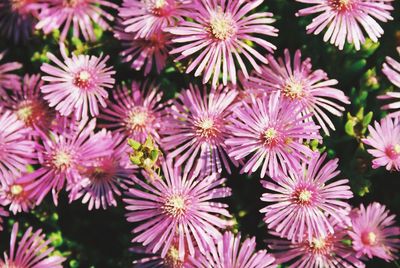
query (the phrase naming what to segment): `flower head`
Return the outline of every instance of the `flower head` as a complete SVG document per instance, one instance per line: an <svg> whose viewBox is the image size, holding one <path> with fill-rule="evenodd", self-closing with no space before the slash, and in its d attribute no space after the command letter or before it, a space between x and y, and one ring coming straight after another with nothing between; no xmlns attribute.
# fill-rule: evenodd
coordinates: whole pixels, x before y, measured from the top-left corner
<svg viewBox="0 0 400 268"><path fill-rule="evenodd" d="M245 84L251 88L255 88L259 91L266 93L270 93L276 91L280 91L283 98L291 102L299 105L308 113L312 113L318 123L327 135L329 135L328 127L335 131L334 125L325 112L333 113L332 114L341 117L344 110L343 106L333 101L349 104L348 99L341 90L334 88L338 81L333 79L328 80L327 74L322 70L312 70L312 66L310 57L301 62L301 54L300 49L296 51L293 61L293 67L289 51L286 48L284 59L280 58L276 59L271 55L267 56L270 65L262 67L262 72L259 74L255 73L249 79L249 83Z"/></svg>
<svg viewBox="0 0 400 268"><path fill-rule="evenodd" d="M248 78L248 73L243 60L247 60L257 72L262 71L256 61L260 61L264 63L268 63L267 59L252 47L245 43L249 41L263 48L269 52L273 52L276 46L263 39L267 36L276 36L278 30L268 24L276 21L272 18L272 14L266 12L256 13L246 16L250 12L263 3L263 0L250 1L202 0L200 1L195 1L191 15L192 21L182 21L175 27L168 28L168 31L176 36L172 41L177 44L183 44L171 51L171 54L181 54L177 60L189 57L193 57L193 59L187 68L186 73L189 73L196 69L195 76L203 75L203 83L207 83L213 75L212 84L216 85L222 72L222 84L226 85L229 77L233 84L236 84L237 71L235 62L239 63L239 68L243 71L244 75Z"/></svg>
<svg viewBox="0 0 400 268"><path fill-rule="evenodd" d="M260 98L251 97L248 103L243 101L242 106L238 106L234 111L231 120L232 124L227 129L232 133L233 137L227 139L226 144L231 147L229 154L230 157L236 160L242 159L254 153L242 168L242 172L250 173L254 172L261 166L261 177L264 177L267 171L272 178L282 172L287 173L288 170L296 171L301 168L300 161L307 162L313 155L313 151L308 147L302 143L302 139L321 139L318 133L319 128L311 121L306 119L311 118L311 114L307 114L299 116L300 106L295 105L283 99L277 91L269 96L264 96Z"/></svg>
<svg viewBox="0 0 400 268"><path fill-rule="evenodd" d="M172 163L167 161L162 164L163 177L146 182L137 179L133 179L140 188L131 188L125 201L127 211L127 220L139 224L132 230L136 235L132 242L138 242L148 247L154 253L161 251L161 257L165 257L170 249L174 239L178 240L177 251L179 259L183 260L187 249L192 256L197 246L202 252L213 243L213 238L218 239L221 235L218 229L227 227L228 221L219 216L231 217L226 209L227 205L215 201L215 199L222 198L231 195L231 189L222 186L226 179L219 179L216 174L203 178L194 178L186 179L182 177L180 169L172 167Z"/></svg>
<svg viewBox="0 0 400 268"><path fill-rule="evenodd" d="M49 102L50 107L55 107L63 116L67 116L74 112L77 119L87 117L89 113L93 116L99 115L99 102L102 107L106 107L105 99L109 98L106 88L112 88L115 81L111 76L115 74L111 67L106 67L106 62L109 57L100 57L84 55L74 55L70 58L66 57L63 52L64 63L59 60L52 54L48 53L49 59L55 63L58 67L45 63L42 65L41 70L50 76L43 76L42 79L49 83L41 87L41 90L44 95L44 99Z"/></svg>
<svg viewBox="0 0 400 268"><path fill-rule="evenodd" d="M6 89L13 89L13 90L20 87L19 75L11 74L9 72L17 70L21 68L22 66L20 63L16 62L8 62L10 63L1 64L0 67L0 95L5 95L6 93ZM4 56L5 56L5 52L1 52L3 53L0 53L0 61L3 60Z"/></svg>
<svg viewBox="0 0 400 268"><path fill-rule="evenodd" d="M54 248L50 247L51 240L45 240L45 236L41 230L32 233L32 227L29 227L17 244L17 239L19 224L15 223L11 232L10 247L10 251L9 255L4 251L4 260L0 259L0 267L19 267L42 268L63 268L62 264L65 260L65 258L58 256L48 256L53 252Z"/></svg>
<svg viewBox="0 0 400 268"><path fill-rule="evenodd" d="M260 212L265 213L264 221L268 224L268 228L273 229L283 237L296 241L310 240L314 237L326 236L333 233L334 230L328 218L329 215L338 220L345 218L350 211L350 207L344 200L351 198L353 195L348 185L348 180L341 180L331 181L341 172L337 171L338 163L338 159L331 160L324 165L323 163L326 158L326 154L321 156L316 155L308 165L304 165L302 170L279 179L274 182L263 181L263 186L269 191L262 196L261 200L270 203L267 207L263 208Z"/></svg>
<svg viewBox="0 0 400 268"><path fill-rule="evenodd" d="M386 166L386 170L395 170L400 171L400 125L399 118L394 118L386 117L379 123L375 121L374 127L368 125L368 129L370 133L368 137L362 140L365 144L374 148L366 150L374 157L372 163L372 167L376 169L381 166Z"/></svg>
<svg viewBox="0 0 400 268"><path fill-rule="evenodd" d="M238 93L236 90L230 90L221 86L207 94L206 87L202 93L197 86L190 85L189 89L184 90L174 102L170 110L170 115L166 120L165 126L162 132L164 136L162 141L164 150L170 151L167 157L176 159L175 165L180 166L185 163L185 167L184 171L185 175L192 171L194 176L201 174L221 173L223 165L230 172L228 152L228 148L225 144L225 140L231 136L227 128L229 121L229 116L232 114L231 107Z"/></svg>
<svg viewBox="0 0 400 268"><path fill-rule="evenodd" d="M356 50L360 50L360 45L365 42L365 37L364 30L372 41L377 42L384 32L382 28L377 21L386 22L393 19L389 12L393 10L391 2L394 0L304 0L296 0L300 2L313 5L298 11L297 16L303 16L319 14L306 28L308 33L313 33L317 35L327 28L323 38L325 42L329 41L342 50L346 41L355 45Z"/></svg>
<svg viewBox="0 0 400 268"><path fill-rule="evenodd" d="M396 61L392 58L391 57L387 57L386 59L386 63L383 64L383 68L382 71L393 84L398 88L400 88L400 63ZM400 116L400 100L398 102L396 99L400 99L400 93L400 92L389 92L384 95L380 96L377 97L380 99L395 99L395 100L395 102L385 105L381 108L391 110L389 115L394 117L399 116ZM400 54L400 48L399 46L398 51Z"/></svg>

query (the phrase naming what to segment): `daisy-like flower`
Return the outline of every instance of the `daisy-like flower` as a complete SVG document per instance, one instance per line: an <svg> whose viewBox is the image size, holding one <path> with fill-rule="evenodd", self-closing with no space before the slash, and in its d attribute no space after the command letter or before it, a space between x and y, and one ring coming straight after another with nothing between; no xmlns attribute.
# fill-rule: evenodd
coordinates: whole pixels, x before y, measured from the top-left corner
<svg viewBox="0 0 400 268"><path fill-rule="evenodd" d="M232 124L228 126L228 130L232 133L233 137L226 140L226 144L231 147L229 155L232 159L239 160L253 154L243 167L241 172L252 173L261 167L261 177L263 178L268 171L269 175L273 177L290 170L297 171L301 169L301 161L307 162L314 154L310 148L302 143L302 139L322 139L318 132L319 127L309 120L311 114L299 115L301 107L287 101L280 97L280 92L275 92L269 96L265 96L258 98L251 96L248 103L243 101L241 106L235 107L231 121Z"/></svg>
<svg viewBox="0 0 400 268"><path fill-rule="evenodd" d="M268 254L266 250L262 250L256 251L256 242L254 237L246 239L241 245L241 236L239 233L236 237L232 232L225 232L222 239L216 241L216 245L209 251L203 252L196 252L199 254L194 257L190 256L190 263L187 267L194 268L206 268L210 267L219 268L268 268L277 267L274 263L275 259L272 255Z"/></svg>
<svg viewBox="0 0 400 268"><path fill-rule="evenodd" d="M184 179L179 168L173 168L171 162L167 161L162 163L163 178L158 178L145 182L137 179L133 179L140 188L133 188L129 189L128 197L124 199L128 212L126 216L128 221L138 223L132 232L136 235L132 242L138 242L149 248L154 254L160 250L163 259L167 254L175 238L178 242L177 247L179 260L184 260L186 249L193 256L196 247L203 251L213 244L213 239L220 239L221 235L218 229L225 228L228 224L227 220L220 218L220 216L231 217L226 208L228 206L215 200L229 196L232 190L221 185L227 180L218 178L216 174L203 178Z"/></svg>
<svg viewBox="0 0 400 268"><path fill-rule="evenodd" d="M299 2L313 5L310 7L299 10L296 14L298 16L304 16L318 14L306 28L308 34L313 33L317 35L327 28L323 38L325 42L329 41L342 50L346 41L353 44L358 51L361 45L365 42L365 32L372 41L377 42L384 32L382 28L377 21L386 22L393 19L390 13L393 9L392 4L393 0L295 0Z"/></svg>
<svg viewBox="0 0 400 268"><path fill-rule="evenodd" d="M70 58L65 55L64 47L61 48L64 59L64 64L51 53L47 54L48 58L58 66L56 67L46 63L41 66L41 70L48 75L41 78L48 83L40 88L44 95L44 99L49 102L50 107L54 107L62 116L67 116L74 112L77 119L87 117L90 111L90 115L95 116L99 115L99 102L102 107L106 107L106 99L109 97L106 88L112 88L115 82L112 77L115 73L112 67L107 67L106 62L109 57L100 55L100 57L84 55L74 55Z"/></svg>
<svg viewBox="0 0 400 268"><path fill-rule="evenodd" d="M40 75L24 75L23 83L21 87L12 91L5 97L4 101L0 103L6 108L13 111L17 115L18 119L24 122L26 127L38 127L43 130L47 130L55 116L54 112L48 107L47 103L43 100L43 96L41 95L40 90L41 86L43 86Z"/></svg>
<svg viewBox="0 0 400 268"><path fill-rule="evenodd" d="M171 35L160 30L154 33L147 38L135 38L135 34L124 32L117 27L114 36L118 39L122 41L122 45L124 49L120 54L122 58L123 62L131 63L131 68L132 68L138 71L144 68L144 75L147 75L155 64L158 74L164 69L171 47Z"/></svg>
<svg viewBox="0 0 400 268"><path fill-rule="evenodd" d="M389 262L397 258L396 255L400 248L400 227L394 226L395 222L395 215L389 215L390 211L386 210L385 206L375 202L365 208L361 203L360 209L356 211L356 212L352 218L352 230L348 231L353 241L352 244L354 249L357 253L357 257L368 256L368 258L372 258L375 256L383 259Z"/></svg>
<svg viewBox="0 0 400 268"><path fill-rule="evenodd" d="M162 111L164 107L161 102L162 94L158 87L153 84L133 82L129 88L125 85L118 87L112 91L113 96L113 101L108 101L106 109L103 109L98 118L105 120L98 125L102 127L120 132L127 137L131 138L141 143L144 143L149 135L159 144L160 142L159 130L162 124Z"/></svg>
<svg viewBox="0 0 400 268"><path fill-rule="evenodd" d="M125 32L134 34L134 39L150 39L154 34L164 30L168 26L174 26L178 20L182 20L182 16L186 13L187 5L192 0L124 0L121 7L119 9L119 15L122 19L122 23Z"/></svg>
<svg viewBox="0 0 400 268"><path fill-rule="evenodd" d="M325 112L327 112L340 117L345 109L341 104L337 104L336 102L347 104L351 103L342 91L333 87L338 84L338 80L328 79L327 74L321 69L313 71L310 57L301 62L301 51L297 50L294 56L293 63L293 67L289 50L285 49L285 55L284 59L280 58L276 59L271 55L267 56L270 65L262 67L262 72L259 74L255 73L250 78L246 86L267 93L276 91L280 91L283 98L299 105L304 109L306 113L312 113L318 123L327 135L329 135L328 127L335 131L334 125Z"/></svg>
<svg viewBox="0 0 400 268"><path fill-rule="evenodd" d="M270 203L272 203L259 211L266 214L264 220L268 225L268 228L273 229L283 237L296 241L310 240L314 237L325 237L335 231L328 219L329 215L339 221L347 216L350 211L350 206L343 200L350 199L353 195L346 179L331 181L341 172L337 170L338 164L338 159L331 160L324 164L326 158L326 154L315 156L308 165L304 165L301 171L283 177L273 182L267 181L262 181L263 186L269 191L261 196L261 200Z"/></svg>
<svg viewBox="0 0 400 268"><path fill-rule="evenodd" d="M398 88L400 88L400 63L396 61L392 58L391 57L387 57L386 59L386 63L383 64L383 68L382 71L393 84ZM390 100L395 99L395 102L385 105L381 108L391 110L389 115L394 117L396 116L400 116L400 92L389 92L382 96L378 96L379 99L388 99ZM398 47L397 50L400 55L400 47Z"/></svg>
<svg viewBox="0 0 400 268"><path fill-rule="evenodd" d="M6 95L6 89L15 89L20 87L20 79L18 75L13 74L9 73L9 72L17 70L21 68L22 66L20 63L16 62L8 62L10 63L1 64L0 67L0 96L5 95ZM2 61L5 55L5 52L1 52L3 53L0 53L0 61Z"/></svg>
<svg viewBox="0 0 400 268"><path fill-rule="evenodd" d="M39 231L33 232L32 227L29 227L24 234L19 242L17 242L17 238L19 226L18 223L15 223L11 232L10 247L10 253L8 254L4 251L4 260L0 259L0 267L18 267L41 268L63 268L62 264L65 260L65 258L60 256L49 256L54 252L54 248L50 246L51 240L45 240L45 236L40 229Z"/></svg>
<svg viewBox="0 0 400 268"><path fill-rule="evenodd" d="M216 85L222 72L222 83L226 86L228 78L236 85L237 69L235 62L237 62L244 75L248 78L248 73L243 60L247 60L256 71L260 72L261 69L257 61L267 64L268 60L246 42L250 41L259 46L272 53L276 47L265 39L266 36L277 36L277 29L268 24L275 22L271 13L266 12L256 13L246 16L249 12L253 10L263 3L263 0L249 1L203 0L196 1L190 16L194 21L181 21L177 27L171 27L166 30L177 36L172 41L177 44L184 44L179 47L171 51L171 54L181 54L177 60L189 57L193 58L185 73L189 73L195 70L195 77L203 73L203 83L207 83L213 75L212 84Z"/></svg>
<svg viewBox="0 0 400 268"><path fill-rule="evenodd" d="M184 90L174 102L170 110L170 115L166 120L165 127L162 131L164 137L162 140L163 148L170 152L167 157L176 159L175 165L180 166L185 163L185 167L184 172L186 176L192 170L193 176L197 176L200 172L204 175L215 173L222 173L222 165L230 172L228 152L228 148L225 144L226 139L232 136L227 128L231 111L231 107L237 95L237 91L228 89L221 86L207 94L207 90L205 86L203 92L196 86L190 85L189 89Z"/></svg>
<svg viewBox="0 0 400 268"><path fill-rule="evenodd" d="M104 30L109 30L111 28L107 21L113 21L114 17L103 9L103 7L108 7L116 10L118 6L110 1L102 0L40 0L45 5L41 10L39 17L39 21L36 26L36 29L41 29L46 34L59 29L61 30L60 41L62 42L66 39L69 29L72 27L74 37L78 37L82 34L86 41L95 41L96 37L94 31L93 23L95 23Z"/></svg>
<svg viewBox="0 0 400 268"><path fill-rule="evenodd" d="M0 108L0 180L0 184L3 185L13 181L15 177L19 176L22 172L26 171L27 165L30 164L36 163L36 157L35 150L36 142L29 140L29 136L32 135L32 130L26 127L22 121L18 120L17 116L9 111L5 111Z"/></svg>
<svg viewBox="0 0 400 268"><path fill-rule="evenodd" d="M400 126L399 117L395 118L386 117L379 123L375 121L374 126L368 126L369 133L370 133L368 137L362 140L365 144L374 148L366 150L374 157L372 163L372 167L375 169L381 166L385 166L387 170L393 170L400 171Z"/></svg>

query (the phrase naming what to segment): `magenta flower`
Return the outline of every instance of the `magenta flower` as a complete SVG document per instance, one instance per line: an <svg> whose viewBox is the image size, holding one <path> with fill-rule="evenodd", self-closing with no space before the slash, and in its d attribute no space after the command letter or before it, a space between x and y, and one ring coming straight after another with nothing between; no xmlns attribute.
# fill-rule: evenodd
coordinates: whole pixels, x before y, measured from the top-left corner
<svg viewBox="0 0 400 268"><path fill-rule="evenodd" d="M316 35L320 33L326 28L327 29L324 35L324 42L328 41L338 47L342 50L346 41L355 45L356 50L360 50L360 45L365 42L365 32L372 41L377 42L384 32L382 28L376 21L386 22L393 19L389 13L393 8L391 2L394 0L295 0L299 2L313 5L310 7L299 10L296 16L304 16L318 14L306 28L308 34L313 33Z"/></svg>
<svg viewBox="0 0 400 268"><path fill-rule="evenodd" d="M32 135L32 130L26 127L23 122L18 120L16 115L9 111L5 111L0 108L0 181L0 185L4 185L13 181L15 177L19 176L22 172L26 171L27 165L36 163L36 157L35 150L36 142L29 140L29 136Z"/></svg>
<svg viewBox="0 0 400 268"><path fill-rule="evenodd" d="M327 135L329 135L328 127L335 131L335 127L329 118L326 113L327 112L340 117L345 109L341 104L337 104L336 102L347 104L351 103L341 90L331 87L337 85L338 81L333 79L328 79L327 74L321 69L313 71L310 57L301 62L301 51L297 50L294 56L293 67L289 51L285 49L285 55L284 59L280 58L276 59L271 55L267 56L270 65L262 67L262 72L259 74L255 73L249 78L249 82L246 86L262 92L268 93L276 91L280 91L283 98L299 105L304 109L306 113L312 113L318 123Z"/></svg>
<svg viewBox="0 0 400 268"><path fill-rule="evenodd" d="M219 216L230 217L230 213L226 210L227 205L215 201L215 199L227 197L231 194L231 189L222 186L226 180L218 178L216 174L203 178L196 178L186 179L182 177L180 169L171 167L173 164L168 161L162 164L163 178L158 178L145 182L135 179L134 180L140 188L133 188L129 189L128 197L124 199L128 212L126 216L128 221L138 223L132 232L136 234L132 242L141 243L155 253L161 250L161 257L165 257L171 247L173 240L178 239L177 251L179 259L183 260L187 249L192 256L197 246L202 252L213 244L213 238L218 240L222 237L218 229L227 227L228 221Z"/></svg>
<svg viewBox="0 0 400 268"><path fill-rule="evenodd" d="M87 117L89 113L93 116L99 115L99 102L102 107L106 107L105 99L109 98L106 88L112 88L115 82L111 76L116 74L112 67L107 67L106 62L109 57L100 57L84 55L74 55L70 58L65 56L65 51L61 48L64 59L64 63L57 59L53 54L49 53L47 55L58 67L45 63L42 65L41 70L50 76L43 76L42 79L49 83L41 87L41 90L44 95L44 99L49 102L50 107L54 107L62 116L67 116L74 112L77 119Z"/></svg>
<svg viewBox="0 0 400 268"><path fill-rule="evenodd" d="M302 139L322 139L318 133L319 128L310 120L311 114L299 115L300 111L300 107L283 99L278 92L268 96L264 96L260 98L251 97L248 103L242 101L242 106L235 108L231 119L232 125L228 126L228 131L232 132L233 137L226 140L226 144L232 147L228 155L233 159L238 160L243 159L252 154L250 158L243 167L241 172L252 173L261 167L261 178L268 172L273 178L282 172L286 173L290 170L294 172L301 169L300 161L307 162L313 155L313 151L308 147L302 143Z"/></svg>
<svg viewBox="0 0 400 268"><path fill-rule="evenodd" d="M341 172L337 170L338 166L338 159L328 161L326 164L323 164L326 157L326 153L320 156L317 154L308 165L304 165L301 171L285 176L273 182L267 181L262 181L263 186L269 191L262 196L261 200L266 202L271 203L259 212L265 213L264 221L268 224L268 228L273 229L283 237L295 241L299 241L310 240L314 237L325 237L334 232L333 227L327 217L331 216L339 221L345 218L350 210L350 206L343 200L350 199L353 195L348 184L349 181L344 179L331 181Z"/></svg>
<svg viewBox="0 0 400 268"><path fill-rule="evenodd" d="M0 202L0 231L4 230L3 229L3 218L1 217L8 217L9 215L9 213L5 210L4 209L2 206L1 201Z"/></svg>
<svg viewBox="0 0 400 268"><path fill-rule="evenodd" d="M62 264L65 260L65 258L60 256L48 256L54 252L54 248L49 246L52 240L45 240L45 236L40 229L33 233L31 227L26 231L20 241L17 244L17 239L19 224L15 223L12 230L10 242L10 251L9 255L4 251L4 260L0 259L0 267L18 267L41 268L63 268Z"/></svg>
<svg viewBox="0 0 400 268"><path fill-rule="evenodd" d="M158 144L160 141L159 130L162 124L162 111L164 107L161 102L162 94L157 85L145 83L141 84L133 81L130 87L124 85L116 88L112 91L114 101L108 101L107 108L102 110L102 111L98 118L105 120L98 126L102 127L120 132L126 136L139 142L144 143L150 134Z"/></svg>
<svg viewBox="0 0 400 268"><path fill-rule="evenodd" d="M124 0L121 7L119 9L119 15L122 19L122 23L125 32L134 34L132 39L150 39L152 35L164 30L168 26L174 26L178 20L182 20L182 17L186 12L188 0Z"/></svg>
<svg viewBox="0 0 400 268"><path fill-rule="evenodd" d="M361 203L360 209L356 211L355 215L352 218L352 230L349 231L349 234L353 240L352 244L354 249L357 253L357 257L366 256L369 258L373 258L375 256L383 259L389 262L397 259L396 255L400 248L400 227L394 226L395 222L395 215L389 215L389 212L384 205L374 202L365 208Z"/></svg>
<svg viewBox="0 0 400 268"><path fill-rule="evenodd" d="M398 88L400 88L400 63L389 57L386 58L386 63L383 64L383 67L382 71L393 84ZM389 115L394 117L400 115L400 100L398 101L396 100L400 98L400 92L389 92L382 96L378 96L379 99L393 99L396 101L395 102L385 105L381 108L391 110ZM400 47L397 48L398 52L400 53Z"/></svg>
<svg viewBox="0 0 400 268"><path fill-rule="evenodd" d="M6 93L6 89L15 89L20 87L20 80L19 76L14 74L10 74L9 72L17 70L21 68L22 66L20 63L16 62L8 62L10 63L1 64L0 67L0 95L5 95ZM1 52L3 53L0 53L0 61L3 60L4 56L5 56L5 52Z"/></svg>
<svg viewBox="0 0 400 268"><path fill-rule="evenodd" d="M268 60L255 49L247 44L246 41L250 41L271 53L276 48L273 44L263 39L267 36L277 36L278 30L269 24L275 21L272 17L272 13L263 12L246 15L263 3L263 0L250 1L202 0L200 1L195 1L190 17L194 21L180 21L177 27L173 27L166 29L177 37L171 41L177 44L184 44L179 47L171 51L171 54L182 54L176 59L179 60L189 57L193 57L185 73L189 73L196 69L195 76L203 75L203 83L207 83L213 75L212 84L216 85L219 79L220 74L222 73L223 84L226 85L229 77L233 84L236 84L237 71L235 61L239 64L239 69L241 69L246 77L249 77L243 59L247 60L256 71L260 72L261 68L256 61L268 64ZM262 34L263 38L254 36Z"/></svg>
<svg viewBox="0 0 400 268"><path fill-rule="evenodd" d="M205 87L202 93L197 86L190 85L189 89L183 91L175 101L170 109L170 116L166 119L162 142L164 149L171 152L166 156L171 159L176 159L175 166L185 165L184 173L186 177L190 170L194 176L216 173L221 173L223 165L230 174L228 148L225 144L226 139L232 136L227 127L229 124L229 117L232 112L230 107L238 94L236 90L232 90L221 86L217 89L212 89L208 95ZM236 166L237 161L233 160Z"/></svg>
<svg viewBox="0 0 400 268"><path fill-rule="evenodd" d="M113 21L114 17L110 14L102 9L102 7L108 7L116 10L118 6L110 1L102 0L40 0L45 5L42 9L39 15L39 21L36 26L36 29L43 30L44 34L48 34L55 30L61 30L60 41L63 42L66 38L69 30L72 27L74 37L79 37L81 33L86 41L96 41L96 37L94 31L93 22L100 26L104 30L109 30L111 28L107 21Z"/></svg>
<svg viewBox="0 0 400 268"><path fill-rule="evenodd" d="M240 245L241 237L240 233L235 237L233 233L229 232L225 232L222 239L216 241L216 245L212 247L210 251L202 252L197 252L199 256L189 257L190 263L187 267L194 268L207 268L211 267L218 268L268 268L277 267L274 263L275 259L272 255L268 254L266 250L262 250L256 251L256 242L254 237L247 239Z"/></svg>
<svg viewBox="0 0 400 268"><path fill-rule="evenodd" d="M386 166L386 170L393 170L400 171L400 125L399 118L394 118L386 117L379 123L375 121L374 127L368 125L368 129L370 133L368 137L362 140L365 144L374 148L366 150L374 157L372 163L372 167L375 169L381 166Z"/></svg>

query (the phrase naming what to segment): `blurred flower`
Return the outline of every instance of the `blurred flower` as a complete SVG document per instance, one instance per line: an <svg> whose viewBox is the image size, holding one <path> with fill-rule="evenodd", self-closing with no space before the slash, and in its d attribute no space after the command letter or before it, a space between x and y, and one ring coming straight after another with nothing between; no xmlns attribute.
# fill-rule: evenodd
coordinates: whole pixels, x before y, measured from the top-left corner
<svg viewBox="0 0 400 268"><path fill-rule="evenodd" d="M290 55L289 50L285 49L285 57L276 59L271 55L266 56L269 62L269 66L263 66L260 74L254 73L249 79L249 83L245 85L254 88L258 91L268 93L276 91L280 91L283 98L300 105L304 109L306 113L312 113L318 123L327 135L329 135L328 127L335 131L335 127L327 115L326 111L340 117L345 109L342 105L334 102L332 100L346 104L350 103L348 97L346 97L342 91L332 87L337 85L338 81L333 79L328 79L327 75L322 69L313 70L310 57L301 62L301 51L297 50L294 56L293 63L293 67Z"/></svg>
<svg viewBox="0 0 400 268"><path fill-rule="evenodd" d="M93 23L96 23L101 29L106 30L111 29L107 21L113 21L114 17L102 9L102 6L117 9L118 5L106 0L40 0L45 5L42 9L39 15L39 21L36 26L36 29L42 29L46 35L55 30L61 30L60 42L64 42L68 33L72 25L73 36L79 38L81 32L86 41L96 41L96 38L94 30Z"/></svg>
<svg viewBox="0 0 400 268"><path fill-rule="evenodd" d="M341 172L337 170L338 166L338 159L328 161L324 166L323 163L326 158L326 154L315 156L308 165L304 165L301 171L285 176L274 182L266 181L262 181L263 186L268 190L260 199L271 204L259 211L266 214L264 220L268 225L268 228L273 229L283 237L295 241L299 241L310 240L314 237L326 236L333 233L334 229L328 219L328 215L338 220L344 219L350 210L350 206L342 200L350 199L353 195L348 184L349 181L344 179L331 181Z"/></svg>
<svg viewBox="0 0 400 268"><path fill-rule="evenodd" d="M35 150L36 142L29 140L29 136L32 135L32 130L26 127L23 122L18 120L16 115L8 111L3 110L0 107L0 180L0 184L4 185L13 181L19 175L26 170L28 164L37 163Z"/></svg>
<svg viewBox="0 0 400 268"><path fill-rule="evenodd" d="M218 0L214 1L208 0L194 1L193 10L189 16L193 20L189 21L180 21L177 27L167 28L167 31L177 36L172 41L178 44L187 43L171 51L171 54L182 54L176 59L179 60L192 56L193 57L185 73L189 73L196 69L195 76L198 76L203 73L203 83L208 82L213 75L212 84L215 86L219 80L222 68L222 76L223 84L227 85L228 76L234 85L236 82L237 73L234 57L247 78L248 73L243 61L243 57L249 61L252 66L258 73L262 70L255 60L268 64L268 60L254 48L255 43L271 53L276 48L273 44L263 39L267 36L277 36L278 30L269 24L275 21L272 17L272 13L262 12L251 14L246 17L245 15L251 11L255 10L259 5L263 3L263 0L249 1L233 0L235 1ZM255 35L263 36L263 38L257 37Z"/></svg>
<svg viewBox="0 0 400 268"><path fill-rule="evenodd" d="M306 28L308 33L313 33L317 35L327 28L324 38L325 43L329 40L333 44L342 50L346 41L354 44L356 50L360 50L360 45L364 43L365 39L363 29L373 42L377 42L384 32L382 28L375 20L386 22L393 19L390 14L393 9L391 2L394 0L295 0L299 2L313 5L311 7L305 8L298 11L297 16L303 16L319 14Z"/></svg>
<svg viewBox="0 0 400 268"><path fill-rule="evenodd" d="M365 144L374 148L366 150L374 157L372 163L372 167L375 169L381 166L386 166L386 170L395 170L400 171L400 126L399 117L395 118L386 117L379 123L375 121L374 127L368 125L368 129L370 133L368 137L362 140Z"/></svg>
<svg viewBox="0 0 400 268"><path fill-rule="evenodd" d="M228 221L219 216L231 217L226 209L227 205L214 201L231 195L231 189L222 186L226 180L217 178L217 174L203 178L192 178L188 180L182 177L180 169L171 167L174 164L163 162L162 169L164 177L145 182L133 178L138 187L129 189L128 197L124 199L128 212L126 216L128 221L138 223L132 232L136 235L132 241L140 243L147 247L154 253L160 251L163 258L168 254L174 239L178 239L177 254L180 260L184 260L186 248L192 256L197 246L202 252L213 244L213 238L220 239L221 235L218 229L227 227Z"/></svg>
<svg viewBox="0 0 400 268"><path fill-rule="evenodd" d="M222 239L216 241L216 245L212 247L210 251L202 252L196 252L200 255L194 257L190 256L190 264L186 267L197 268L207 268L211 267L218 268L270 268L277 266L274 263L274 257L265 250L256 251L256 242L254 237L246 239L242 244L240 244L241 238L240 232L237 236L230 232L225 232Z"/></svg>
<svg viewBox="0 0 400 268"><path fill-rule="evenodd" d="M0 260L0 266L9 268L14 267L44 268L63 268L62 264L65 260L65 258L57 255L50 256L53 252L55 248L49 247L51 240L45 240L45 236L40 229L33 233L31 227L24 233L20 241L17 244L17 239L19 224L15 223L11 232L10 247L10 251L9 255L4 251L4 260Z"/></svg>
<svg viewBox="0 0 400 268"><path fill-rule="evenodd" d="M23 65L17 62L8 62L10 63L1 64L0 67L0 96L4 96L6 93L6 89L15 89L20 87L19 75L11 74L9 72L17 70L21 68L22 66ZM3 53L0 53L0 61L3 60L4 56L5 56L5 52L1 52Z"/></svg>
<svg viewBox="0 0 400 268"><path fill-rule="evenodd" d="M386 57L386 63L383 64L383 68L382 71L393 84L398 88L400 88L400 63L396 61L390 57ZM378 96L379 99L390 99L391 101L393 98L395 102L386 105L381 108L391 110L389 115L394 117L396 116L400 116L400 92L389 92L382 96ZM397 48L398 52L400 53L400 47Z"/></svg>
<svg viewBox="0 0 400 268"><path fill-rule="evenodd" d="M233 137L226 140L226 144L232 147L228 155L233 159L238 160L242 159L251 154L254 153L242 168L241 172L253 173L261 166L261 177L263 178L267 172L273 177L278 176L281 172L286 173L291 170L295 172L301 169L300 161L307 162L313 155L313 151L308 147L302 143L302 139L322 139L318 133L319 127L309 120L311 114L300 115L300 106L294 105L280 97L280 92L275 92L269 96L265 96L258 98L252 96L248 103L243 101L241 107L235 108L231 120L232 124L228 126L228 130L232 133Z"/></svg>
<svg viewBox="0 0 400 268"><path fill-rule="evenodd" d="M3 229L3 218L1 217L8 217L9 215L9 214L3 207L2 208L3 204L2 205L0 201L0 231L4 230Z"/></svg>
<svg viewBox="0 0 400 268"><path fill-rule="evenodd" d="M227 127L230 122L228 118L232 114L231 107L238 93L236 90L220 87L214 89L208 94L205 86L202 92L197 86L190 85L189 89L183 90L170 109L170 114L165 121L165 126L162 131L164 137L162 140L163 148L171 152L166 156L171 159L176 159L175 166L185 165L184 173L186 177L191 170L193 176L198 176L201 172L202 176L214 173L221 173L223 166L230 174L230 167L228 153L228 148L224 143L227 138L231 137L231 134ZM233 160L236 166L237 161Z"/></svg>
<svg viewBox="0 0 400 268"><path fill-rule="evenodd" d="M105 99L109 98L106 88L112 88L115 82L111 76L116 74L112 67L107 67L106 62L109 58L108 56L104 57L101 54L100 57L84 55L73 55L69 59L65 54L63 47L61 49L64 59L64 63L59 60L51 53L47 54L48 58L56 64L56 67L46 63L41 66L41 70L50 76L43 76L42 79L49 83L41 87L41 90L44 95L44 99L49 102L50 107L55 107L63 116L67 116L74 112L77 119L87 117L89 113L93 116L97 116L99 112L98 102L102 107L106 107Z"/></svg>
<svg viewBox="0 0 400 268"><path fill-rule="evenodd" d="M349 234L353 240L352 244L354 249L357 253L357 257L368 256L368 258L372 258L375 256L383 259L389 262L397 259L396 254L400 248L400 227L394 226L395 222L395 215L389 215L389 212L384 205L374 202L365 208L363 204L361 204L360 209L354 212L352 218L352 230L349 231Z"/></svg>

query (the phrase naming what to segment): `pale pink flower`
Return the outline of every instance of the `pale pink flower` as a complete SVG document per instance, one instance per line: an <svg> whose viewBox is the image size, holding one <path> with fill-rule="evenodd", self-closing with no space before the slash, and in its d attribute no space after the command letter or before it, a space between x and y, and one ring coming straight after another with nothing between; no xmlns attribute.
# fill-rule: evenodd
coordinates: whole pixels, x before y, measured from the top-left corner
<svg viewBox="0 0 400 268"><path fill-rule="evenodd" d="M396 61L392 58L391 57L387 57L386 59L386 63L383 64L383 68L382 71L393 84L398 88L400 88L400 63ZM394 100L394 102L383 106L382 108L385 109L390 110L390 112L389 116L400 116L400 92L388 92L384 95L380 96L377 97L380 99L390 100ZM396 48L400 54L400 47Z"/></svg>
<svg viewBox="0 0 400 268"><path fill-rule="evenodd" d="M18 75L12 74L9 72L14 71L20 69L23 65L17 62L9 62L0 65L0 96L5 95L6 93L6 89L12 89L19 88L20 86L20 79ZM5 55L5 52L1 52L3 53L0 53L0 61L2 61Z"/></svg>

